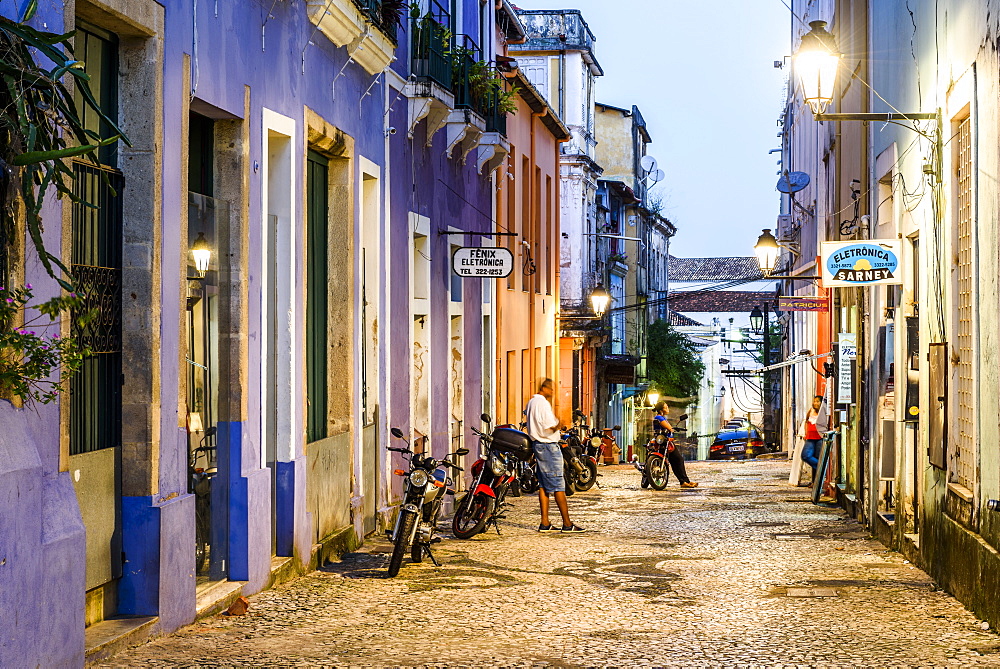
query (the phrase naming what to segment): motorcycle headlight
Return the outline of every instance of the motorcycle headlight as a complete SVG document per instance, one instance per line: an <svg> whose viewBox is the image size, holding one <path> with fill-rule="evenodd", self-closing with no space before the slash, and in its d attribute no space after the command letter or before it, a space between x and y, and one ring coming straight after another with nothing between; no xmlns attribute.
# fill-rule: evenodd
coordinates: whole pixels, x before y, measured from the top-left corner
<svg viewBox="0 0 1000 669"><path fill-rule="evenodd" d="M660 445L666 443L666 438L665 436L661 434L656 436L656 443Z"/></svg>
<svg viewBox="0 0 1000 669"><path fill-rule="evenodd" d="M490 459L490 466L492 471L494 475L498 477L504 473L506 469L505 463L498 457L494 455Z"/></svg>
<svg viewBox="0 0 1000 669"><path fill-rule="evenodd" d="M595 436L591 437L590 442L591 446L595 447L599 447L602 443L602 439L600 437Z"/></svg>
<svg viewBox="0 0 1000 669"><path fill-rule="evenodd" d="M422 488L426 486L429 480L429 475L423 470L417 469L409 474L409 481L412 486L418 488Z"/></svg>

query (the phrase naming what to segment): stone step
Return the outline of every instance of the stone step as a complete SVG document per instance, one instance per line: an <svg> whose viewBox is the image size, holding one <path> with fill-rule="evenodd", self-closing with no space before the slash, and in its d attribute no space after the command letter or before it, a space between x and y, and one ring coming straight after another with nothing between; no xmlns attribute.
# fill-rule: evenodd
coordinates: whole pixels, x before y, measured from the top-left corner
<svg viewBox="0 0 1000 669"><path fill-rule="evenodd" d="M197 593L196 602L196 621L216 614L227 609L242 593L243 588L246 582L240 581L221 581L206 586Z"/></svg>
<svg viewBox="0 0 1000 669"><path fill-rule="evenodd" d="M107 658L132 646L138 645L148 639L155 631L158 616L119 616L98 622L86 628L85 633L85 661L87 666Z"/></svg>

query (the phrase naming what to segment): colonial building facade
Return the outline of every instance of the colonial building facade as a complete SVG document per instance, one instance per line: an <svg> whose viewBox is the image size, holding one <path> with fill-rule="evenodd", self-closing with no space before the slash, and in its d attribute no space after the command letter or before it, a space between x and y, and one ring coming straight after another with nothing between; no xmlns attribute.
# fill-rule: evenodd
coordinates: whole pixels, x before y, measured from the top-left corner
<svg viewBox="0 0 1000 669"><path fill-rule="evenodd" d="M455 280L450 255L455 247L493 245L494 173L510 151L499 92L510 88L494 63L497 46L522 34L512 7L463 1L445 8L432 0L397 12L389 2L276 3L268 12L248 11L244 4L84 0L44 6L30 24L56 33L74 31L103 111L120 123L130 142L73 168L85 202L60 201L46 208L46 241L70 266L81 291L100 300L106 331L59 402L31 409L0 400L0 555L4 556L0 609L20 612L0 625L0 665L75 666L109 651L108 638L169 631L350 548L390 523L399 494L388 446L389 426L399 426L419 446L441 455L454 447L485 408L490 411L496 299L492 280ZM9 282L54 294L58 288L40 270L22 236L5 255ZM550 181L555 179L554 134L565 131L534 99L516 111L549 134L537 147ZM556 240L534 238L533 258L545 258ZM517 130L518 157L529 154L532 134ZM557 296L557 279L539 284ZM556 212L556 198L541 201Z"/></svg>
<svg viewBox="0 0 1000 669"><path fill-rule="evenodd" d="M777 238L789 249L782 274L816 275L823 268L820 241L886 242L899 245L900 265L892 285L834 288L803 281L785 282L785 294L829 296L829 312L814 314L794 313L785 355L804 349L831 354L837 363L848 362L856 341L856 372L847 377L851 364L836 364L829 379L806 363L788 367L783 388L788 443L812 393L827 394L837 428L832 482L841 502L886 543L906 554L978 615L997 625L1000 618L996 597L1000 519L988 503L1000 495L997 413L1000 395L992 369L997 318L997 186L989 175L997 171L997 74L995 53L979 47L993 31L990 3L837 1L793 3L793 10L807 21L825 21L841 58L828 117L817 120L803 102L803 85L793 76L782 120L783 170L808 174L809 185L784 198ZM797 23L793 27L793 46L810 28ZM900 115L893 123L877 120L888 112Z"/></svg>

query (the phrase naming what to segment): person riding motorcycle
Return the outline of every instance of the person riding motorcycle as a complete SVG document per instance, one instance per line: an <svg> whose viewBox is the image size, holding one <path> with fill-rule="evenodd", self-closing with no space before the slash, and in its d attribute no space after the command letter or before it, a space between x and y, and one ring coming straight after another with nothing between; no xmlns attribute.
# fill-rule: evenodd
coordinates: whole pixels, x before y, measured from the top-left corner
<svg viewBox="0 0 1000 669"><path fill-rule="evenodd" d="M678 448L671 443L667 450L666 456L671 468L681 487L686 489L695 488L700 484L691 481L686 472L685 461ZM669 434L673 433L674 429L666 418L666 403L661 401L655 405L653 422L654 434L664 433Z"/></svg>

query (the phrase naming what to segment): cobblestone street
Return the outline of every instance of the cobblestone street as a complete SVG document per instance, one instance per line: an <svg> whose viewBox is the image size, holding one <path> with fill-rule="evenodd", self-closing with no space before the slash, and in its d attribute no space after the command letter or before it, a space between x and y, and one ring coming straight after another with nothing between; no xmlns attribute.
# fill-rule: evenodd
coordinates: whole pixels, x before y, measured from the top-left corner
<svg viewBox="0 0 1000 669"><path fill-rule="evenodd" d="M627 468L601 468L601 487L569 498L574 520L591 531L579 536L535 533L538 521L536 497L517 498L499 537L494 531L471 541L456 541L448 531L435 553L442 565L405 563L397 579L383 579L389 544L378 540L322 570L251 598L249 614L239 617L217 616L115 657L106 666L241 666L245 665L440 666L731 666L735 665L1000 666L1000 639L950 596L936 589L928 576L882 546L839 509L812 506L804 489L787 486L787 461L691 463L688 471L701 487L682 491L674 483L664 492L639 489L639 473Z"/></svg>

